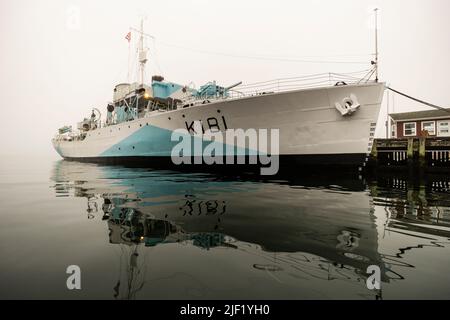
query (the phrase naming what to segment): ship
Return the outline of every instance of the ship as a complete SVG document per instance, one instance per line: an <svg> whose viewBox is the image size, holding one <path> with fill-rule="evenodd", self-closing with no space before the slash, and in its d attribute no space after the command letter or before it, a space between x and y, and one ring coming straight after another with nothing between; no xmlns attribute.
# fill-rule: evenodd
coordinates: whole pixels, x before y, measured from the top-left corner
<svg viewBox="0 0 450 320"><path fill-rule="evenodd" d="M251 155L276 155L279 159L279 165L315 165L365 167L371 150L385 87L384 83L378 81L378 58L372 61L369 72L344 74L330 73L245 84L240 81L227 86L211 81L197 88L191 83L187 85L165 80L163 76L153 75L149 84L144 81L145 67L148 60L148 50L143 47L145 34L142 22L141 29L131 29L139 35L138 53L139 77L137 82L116 84L113 91L113 101L106 103L106 115L104 119L99 108L94 108L89 116L77 124L75 129L71 126L61 127L52 141L54 148L61 157L68 160L109 163L141 163L151 165L173 165L173 151L178 142L172 138L174 133L181 130L193 140L201 139L201 149L186 153L188 157L200 157L209 144L219 143L220 155L247 158ZM208 130L225 134L233 130L277 132L278 141L270 140L271 147L276 143L276 149L267 150L258 144L249 146L248 139L236 139L220 143L203 134Z"/></svg>

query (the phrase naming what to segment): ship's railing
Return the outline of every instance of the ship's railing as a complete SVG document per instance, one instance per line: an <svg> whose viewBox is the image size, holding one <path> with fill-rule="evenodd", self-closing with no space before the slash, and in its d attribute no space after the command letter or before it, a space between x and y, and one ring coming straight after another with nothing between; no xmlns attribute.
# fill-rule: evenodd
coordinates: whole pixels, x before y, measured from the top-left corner
<svg viewBox="0 0 450 320"><path fill-rule="evenodd" d="M351 73L325 73L299 77L283 78L241 85L232 90L229 90L225 96L209 97L208 98L191 96L183 100L183 105L196 104L214 100L239 98L258 95L283 92L296 90L339 85L365 83L370 82L370 74L371 70L360 71Z"/></svg>
<svg viewBox="0 0 450 320"><path fill-rule="evenodd" d="M249 84L239 86L233 93L235 93L236 97L267 93L274 93L295 90L329 86L333 86L337 84L351 84L360 82L363 78L350 74L328 73L319 74L310 76L297 77L277 79Z"/></svg>

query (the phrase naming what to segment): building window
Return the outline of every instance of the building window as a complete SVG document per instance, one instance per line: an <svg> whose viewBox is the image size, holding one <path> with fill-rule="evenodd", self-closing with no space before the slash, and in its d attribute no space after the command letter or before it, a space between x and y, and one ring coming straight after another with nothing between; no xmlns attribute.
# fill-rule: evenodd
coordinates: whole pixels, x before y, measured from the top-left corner
<svg viewBox="0 0 450 320"><path fill-rule="evenodd" d="M392 138L396 138L396 130L397 126L396 124L392 124L391 127L391 136Z"/></svg>
<svg viewBox="0 0 450 320"><path fill-rule="evenodd" d="M407 122L409 123L404 123L404 136L416 136L416 122Z"/></svg>
<svg viewBox="0 0 450 320"><path fill-rule="evenodd" d="M421 126L422 131L427 131L429 135L434 135L436 134L435 129L435 121L422 121Z"/></svg>
<svg viewBox="0 0 450 320"><path fill-rule="evenodd" d="M450 136L450 120L444 120L442 121L438 121L438 136Z"/></svg>

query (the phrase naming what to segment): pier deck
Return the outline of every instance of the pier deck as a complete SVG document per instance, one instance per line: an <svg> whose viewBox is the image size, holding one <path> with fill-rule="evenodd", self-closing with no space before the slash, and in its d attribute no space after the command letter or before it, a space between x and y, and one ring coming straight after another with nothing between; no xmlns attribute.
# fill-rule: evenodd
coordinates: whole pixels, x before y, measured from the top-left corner
<svg viewBox="0 0 450 320"><path fill-rule="evenodd" d="M411 168L416 168L433 171L450 171L450 137L416 137L412 138L386 139L375 139L372 150L369 163L372 166L378 168L396 168L400 169Z"/></svg>

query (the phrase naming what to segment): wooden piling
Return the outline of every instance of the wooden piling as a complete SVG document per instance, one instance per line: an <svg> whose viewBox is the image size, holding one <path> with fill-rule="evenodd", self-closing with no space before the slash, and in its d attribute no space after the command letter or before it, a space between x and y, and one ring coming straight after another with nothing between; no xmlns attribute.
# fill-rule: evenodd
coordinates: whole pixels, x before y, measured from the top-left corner
<svg viewBox="0 0 450 320"><path fill-rule="evenodd" d="M426 138L424 137L420 137L419 140L419 151L418 149L419 157L419 165L422 167L426 166Z"/></svg>
<svg viewBox="0 0 450 320"><path fill-rule="evenodd" d="M408 138L407 141L407 160L409 165L413 164L414 156L414 139L412 138Z"/></svg>

